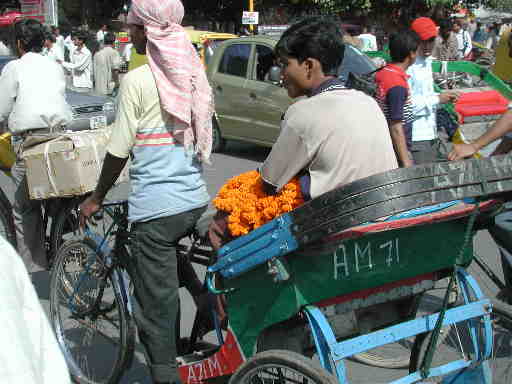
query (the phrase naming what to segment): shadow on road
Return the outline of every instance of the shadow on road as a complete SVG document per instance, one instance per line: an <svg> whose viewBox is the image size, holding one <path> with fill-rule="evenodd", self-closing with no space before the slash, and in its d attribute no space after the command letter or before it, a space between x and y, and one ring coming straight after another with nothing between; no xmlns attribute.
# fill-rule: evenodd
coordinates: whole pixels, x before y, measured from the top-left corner
<svg viewBox="0 0 512 384"><path fill-rule="evenodd" d="M232 141L228 141L226 147L221 154L230 157L241 158L252 161L259 162L263 162L266 158L270 152L271 148L259 146L252 144Z"/></svg>

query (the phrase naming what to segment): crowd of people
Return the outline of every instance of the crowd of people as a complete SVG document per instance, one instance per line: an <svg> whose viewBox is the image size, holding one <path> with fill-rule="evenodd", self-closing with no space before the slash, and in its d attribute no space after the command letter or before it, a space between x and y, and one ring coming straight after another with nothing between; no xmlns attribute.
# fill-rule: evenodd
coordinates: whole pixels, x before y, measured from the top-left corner
<svg viewBox="0 0 512 384"><path fill-rule="evenodd" d="M44 47L42 54L62 66L69 79L69 88L79 92L93 92L100 95L112 95L119 86L119 72L122 61L119 53L114 47L116 35L107 29L107 25L102 25L98 31L93 45L96 49L93 54L87 45L90 40L90 34L85 31L72 31L65 39L61 34L59 28L53 27L45 33Z"/></svg>

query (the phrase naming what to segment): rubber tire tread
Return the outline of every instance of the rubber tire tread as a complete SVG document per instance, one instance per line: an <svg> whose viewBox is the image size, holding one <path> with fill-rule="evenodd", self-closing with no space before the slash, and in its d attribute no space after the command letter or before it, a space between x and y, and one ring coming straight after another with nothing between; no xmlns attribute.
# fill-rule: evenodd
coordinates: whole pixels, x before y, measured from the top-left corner
<svg viewBox="0 0 512 384"><path fill-rule="evenodd" d="M48 256L48 261L50 264L56 261L56 255L58 251L60 246L62 246L62 236L66 222L65 221L74 207L73 204L65 204L58 212L57 216L53 218L51 225L50 232L50 250Z"/></svg>
<svg viewBox="0 0 512 384"><path fill-rule="evenodd" d="M501 324L502 326L512 332L512 306L497 299L492 299L492 312L497 314L503 321Z"/></svg>
<svg viewBox="0 0 512 384"><path fill-rule="evenodd" d="M283 350L270 350L258 353L243 363L230 379L228 384L244 384L246 379L245 376L259 366L265 364L278 364L295 370L307 376L317 384L338 384L338 381L336 377L328 373L328 371L320 367L317 367L312 360L294 352Z"/></svg>
<svg viewBox="0 0 512 384"><path fill-rule="evenodd" d="M212 118L212 153L219 153L223 151L225 147L226 143L226 140L222 138L222 136L219 125L216 118ZM214 140L214 136L218 136L218 140Z"/></svg>
<svg viewBox="0 0 512 384"><path fill-rule="evenodd" d="M111 282L115 295L115 299L121 307L120 316L120 323L125 322L124 331L124 335L120 335L120 339L124 340L120 349L113 373L108 381L100 383L84 378L78 378L70 369L70 374L74 383L83 384L118 384L126 370L129 368L133 359L135 344L135 327L134 320L123 301L120 285L109 275L110 284ZM50 309L51 323L55 333L57 333L57 328L55 325L58 321L56 315L56 304L54 298L57 286L59 266L64 260L65 255L69 249L71 249L81 243L86 245L94 249L96 244L90 239L86 238L82 240L71 240L63 244L56 257L54 268L52 269L50 281ZM57 340L60 345L61 338L57 335ZM114 269L113 273L117 272Z"/></svg>
<svg viewBox="0 0 512 384"><path fill-rule="evenodd" d="M16 233L14 223L13 213L11 204L5 195L5 193L0 188L0 219L5 228L6 232L6 239L15 249L17 245L16 237Z"/></svg>

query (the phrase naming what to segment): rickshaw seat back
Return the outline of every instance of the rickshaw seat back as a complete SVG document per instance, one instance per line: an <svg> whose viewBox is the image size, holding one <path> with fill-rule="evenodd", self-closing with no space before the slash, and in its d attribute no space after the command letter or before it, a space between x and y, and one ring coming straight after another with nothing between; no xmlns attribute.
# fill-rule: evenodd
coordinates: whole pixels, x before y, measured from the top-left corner
<svg viewBox="0 0 512 384"><path fill-rule="evenodd" d="M291 231L292 222L290 214L284 214L252 232L229 243L219 250L219 260L215 265L209 268L209 272L219 272L224 278L234 278L272 259L281 257L297 249L298 243ZM367 235L372 233L431 223L456 219L468 215L474 210L475 206L458 200L415 209L377 221L354 227L324 239L324 242L332 242Z"/></svg>

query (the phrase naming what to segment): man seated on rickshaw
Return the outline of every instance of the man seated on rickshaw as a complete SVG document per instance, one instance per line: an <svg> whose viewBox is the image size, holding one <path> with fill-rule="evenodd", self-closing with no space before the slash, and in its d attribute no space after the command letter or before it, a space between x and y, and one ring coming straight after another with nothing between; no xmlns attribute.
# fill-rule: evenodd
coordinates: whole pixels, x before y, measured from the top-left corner
<svg viewBox="0 0 512 384"><path fill-rule="evenodd" d="M362 92L346 88L336 74L344 58L344 47L341 31L333 22L312 18L293 25L284 33L275 48L275 53L282 71L281 78L290 98L303 98L290 106L283 117L280 134L269 155L259 170L267 194L276 194L294 177L299 176L300 186L305 200L317 197L333 189L356 180L397 168L397 162L385 117L375 100ZM231 238L226 225L226 215L220 212L210 227L209 235L213 246L218 248Z"/></svg>

